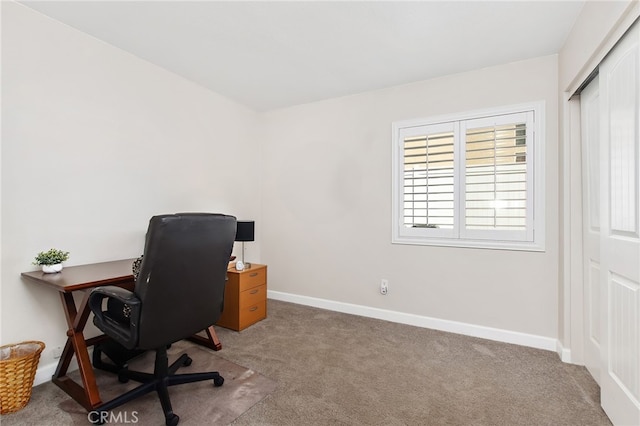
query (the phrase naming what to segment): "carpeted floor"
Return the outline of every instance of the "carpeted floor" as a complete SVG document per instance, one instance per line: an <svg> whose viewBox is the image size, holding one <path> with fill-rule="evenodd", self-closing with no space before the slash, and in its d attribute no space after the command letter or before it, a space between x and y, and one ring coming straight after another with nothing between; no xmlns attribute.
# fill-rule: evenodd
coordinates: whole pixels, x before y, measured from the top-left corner
<svg viewBox="0 0 640 426"><path fill-rule="evenodd" d="M181 417L181 425L271 425L275 426L326 425L611 425L599 404L599 389L584 367L561 363L556 353L344 314L277 301L268 300L268 318L239 333L221 328L217 329L223 345L222 351L214 353L199 349L213 360L220 359L248 368L252 375L272 382L271 392L263 399L250 397L243 385L223 399L221 390L231 390L229 374L220 369L226 380L222 388L209 388L203 392L189 384L170 388L174 409ZM45 425L88 424L64 411L73 407L81 415L83 410L54 385L47 384L34 388L34 398L23 411L0 418L2 425ZM248 400L246 411L235 418L221 417L220 413L229 403L229 396L237 403ZM154 393L146 396L157 418L146 418L138 424L163 425L161 410ZM193 371L202 369L194 356Z"/></svg>
<svg viewBox="0 0 640 426"><path fill-rule="evenodd" d="M170 387L169 391L174 412L180 416L180 425L227 425L257 402L269 394L277 387L277 383L251 370L221 358L218 354L210 350L185 341L174 343L168 351L170 363L186 351L193 360L192 366L179 369L178 373L186 373L206 371L219 371L225 380L222 387L214 387L212 380ZM29 404L21 411L1 416L0 421L1 426L24 425L44 426L61 425L89 425L86 410L55 385L50 382L34 388ZM162 409L156 393L152 392L113 410L105 424L165 425L165 421ZM107 401L139 385L134 380L122 385L113 374L95 370L102 401ZM154 361L153 352L148 352L130 362L130 368L134 370L152 372ZM80 383L77 371L70 375Z"/></svg>
<svg viewBox="0 0 640 426"><path fill-rule="evenodd" d="M577 425L611 425L599 404L599 388L584 367L562 363L556 353L318 309L269 299L267 319L239 333L223 329L218 331L223 345L222 355L227 359L250 368L278 382L278 389L233 422L234 425L386 425Z"/></svg>

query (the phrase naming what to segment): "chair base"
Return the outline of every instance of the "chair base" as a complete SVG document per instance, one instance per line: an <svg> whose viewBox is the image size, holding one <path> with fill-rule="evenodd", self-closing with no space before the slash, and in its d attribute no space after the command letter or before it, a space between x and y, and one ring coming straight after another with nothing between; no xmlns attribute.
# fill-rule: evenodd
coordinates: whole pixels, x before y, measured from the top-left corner
<svg viewBox="0 0 640 426"><path fill-rule="evenodd" d="M125 367L117 371L119 381L124 383L131 379L143 384L103 404L91 413L90 421L95 424L103 424L109 416L108 411L155 390L158 394L165 417L167 426L174 426L178 424L180 418L173 412L168 391L169 386L208 380L213 380L214 386L219 387L224 383L224 378L217 372L194 373L188 374L174 374L180 367L191 365L192 359L186 354L181 355L176 361L168 365L167 349L164 347L156 350L154 374L131 371Z"/></svg>

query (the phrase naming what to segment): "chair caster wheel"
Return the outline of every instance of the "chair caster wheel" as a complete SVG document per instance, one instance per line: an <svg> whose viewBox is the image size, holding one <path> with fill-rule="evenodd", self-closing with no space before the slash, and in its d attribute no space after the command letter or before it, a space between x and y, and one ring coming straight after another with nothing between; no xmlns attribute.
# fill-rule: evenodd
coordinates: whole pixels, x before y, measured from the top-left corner
<svg viewBox="0 0 640 426"><path fill-rule="evenodd" d="M174 426L178 425L179 421L179 416L174 414L173 413L170 417L166 418L166 426Z"/></svg>
<svg viewBox="0 0 640 426"><path fill-rule="evenodd" d="M224 381L224 378L221 376L217 376L217 377L213 379L214 385L215 387L219 387L223 385Z"/></svg>
<svg viewBox="0 0 640 426"><path fill-rule="evenodd" d="M187 357L184 361L182 365L187 367L191 365L193 361L192 358L191 358L187 356Z"/></svg>
<svg viewBox="0 0 640 426"><path fill-rule="evenodd" d="M121 383L127 383L129 380L129 378L122 373L119 373L118 376L118 381Z"/></svg>

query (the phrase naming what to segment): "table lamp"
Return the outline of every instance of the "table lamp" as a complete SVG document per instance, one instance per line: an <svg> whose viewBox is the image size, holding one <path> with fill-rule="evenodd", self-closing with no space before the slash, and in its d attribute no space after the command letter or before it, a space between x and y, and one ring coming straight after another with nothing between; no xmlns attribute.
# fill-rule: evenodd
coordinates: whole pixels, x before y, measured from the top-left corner
<svg viewBox="0 0 640 426"><path fill-rule="evenodd" d="M236 241L242 242L241 257L241 261L236 262L236 270L242 270L245 268L244 255L244 242L249 241L254 241L255 227L255 221L237 221L237 226L235 240ZM246 268L251 267L247 263Z"/></svg>

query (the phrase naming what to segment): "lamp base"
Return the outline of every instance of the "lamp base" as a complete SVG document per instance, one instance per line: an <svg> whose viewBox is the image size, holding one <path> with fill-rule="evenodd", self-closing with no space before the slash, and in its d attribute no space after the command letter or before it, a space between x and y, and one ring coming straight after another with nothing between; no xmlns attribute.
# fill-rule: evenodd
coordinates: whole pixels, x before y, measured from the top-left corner
<svg viewBox="0 0 640 426"><path fill-rule="evenodd" d="M241 251L241 262L243 266L243 269L238 269L241 270L248 269L251 267L251 263L247 262L245 262L244 257L245 249L244 245L244 241L242 242Z"/></svg>

